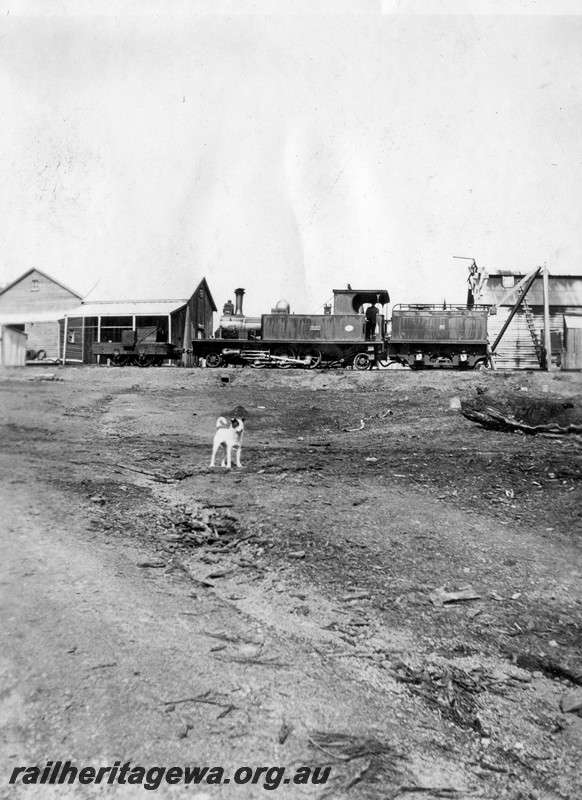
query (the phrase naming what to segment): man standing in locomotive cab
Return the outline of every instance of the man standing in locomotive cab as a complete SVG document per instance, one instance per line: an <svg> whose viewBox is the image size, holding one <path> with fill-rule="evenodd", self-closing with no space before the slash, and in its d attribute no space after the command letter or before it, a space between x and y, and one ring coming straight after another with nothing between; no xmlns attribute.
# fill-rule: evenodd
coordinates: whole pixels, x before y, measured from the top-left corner
<svg viewBox="0 0 582 800"><path fill-rule="evenodd" d="M378 313L378 309L375 302L366 309L365 315L366 319L365 334L365 340L371 340L375 339L376 327L376 322Z"/></svg>

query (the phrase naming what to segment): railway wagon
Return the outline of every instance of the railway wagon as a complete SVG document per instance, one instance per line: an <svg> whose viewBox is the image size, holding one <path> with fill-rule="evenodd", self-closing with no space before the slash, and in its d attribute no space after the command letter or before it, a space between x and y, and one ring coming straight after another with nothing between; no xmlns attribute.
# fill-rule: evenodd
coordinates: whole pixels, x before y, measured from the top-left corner
<svg viewBox="0 0 582 800"><path fill-rule="evenodd" d="M157 341L159 331L154 327L123 330L121 334L121 341L96 342L92 344L92 355L106 357L115 366L138 366L142 367L161 366L165 360L178 360L184 351L173 344L163 341Z"/></svg>
<svg viewBox="0 0 582 800"><path fill-rule="evenodd" d="M246 317L242 310L243 289L236 289L236 308L230 303L226 304L214 339L198 339L192 341L192 353L199 358L204 358L207 366L213 368L230 364L246 364L256 368L274 366L284 369L295 367L314 369L321 366L352 366L360 371L368 369L375 363L386 358L386 316L381 310L390 301L387 290L333 290L333 306L325 306L323 314L291 314L288 302L280 301L272 311L259 317ZM374 314L366 316L365 310L376 306Z"/></svg>
<svg viewBox="0 0 582 800"><path fill-rule="evenodd" d="M389 358L416 369L432 367L480 368L488 365L487 334L488 306L475 306L470 307L450 305L415 305L399 304L392 309L392 329L388 347Z"/></svg>

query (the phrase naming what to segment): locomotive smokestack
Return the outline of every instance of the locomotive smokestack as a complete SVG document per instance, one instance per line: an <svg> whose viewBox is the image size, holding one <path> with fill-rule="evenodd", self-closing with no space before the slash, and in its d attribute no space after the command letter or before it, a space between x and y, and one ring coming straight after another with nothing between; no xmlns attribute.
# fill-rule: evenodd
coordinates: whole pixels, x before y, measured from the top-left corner
<svg viewBox="0 0 582 800"><path fill-rule="evenodd" d="M245 293L245 288L239 288L235 290L235 301L236 305L234 315L237 316L243 316L243 310L242 308L243 304L243 296Z"/></svg>

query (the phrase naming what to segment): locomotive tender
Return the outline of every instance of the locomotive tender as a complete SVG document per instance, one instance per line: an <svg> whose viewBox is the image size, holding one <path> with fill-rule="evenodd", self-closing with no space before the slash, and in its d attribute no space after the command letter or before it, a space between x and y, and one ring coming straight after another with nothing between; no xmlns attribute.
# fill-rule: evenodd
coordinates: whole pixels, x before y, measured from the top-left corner
<svg viewBox="0 0 582 800"><path fill-rule="evenodd" d="M441 367L474 368L489 367L487 329L488 307L474 305L470 307L450 305L403 305L394 306L392 313L392 330L387 346L389 359L414 368Z"/></svg>
<svg viewBox="0 0 582 800"><path fill-rule="evenodd" d="M391 298L385 289L355 290L349 288L333 290L333 306L324 306L324 314L291 314L288 302L280 301L272 311L259 317L246 317L242 309L244 289L235 289L236 307L229 301L224 307L219 327L214 338L192 340L192 354L211 368L239 364L260 368L274 366L284 369L299 367L310 369L333 366L352 367L357 370L367 370L375 366L403 365L416 369L434 367L479 368L489 365L487 346L487 306L415 305L401 305L393 307L390 333L385 307ZM373 306L379 306L373 314L367 310Z"/></svg>

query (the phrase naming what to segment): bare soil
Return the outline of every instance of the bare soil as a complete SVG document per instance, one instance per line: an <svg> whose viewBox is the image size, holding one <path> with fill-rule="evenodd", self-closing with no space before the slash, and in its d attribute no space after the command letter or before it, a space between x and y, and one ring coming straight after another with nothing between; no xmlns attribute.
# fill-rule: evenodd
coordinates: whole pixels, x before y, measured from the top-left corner
<svg viewBox="0 0 582 800"><path fill-rule="evenodd" d="M14 767L67 759L81 766L113 765L116 760L144 766L221 765L230 776L240 766L332 767L327 785L280 785L276 791L290 798L469 798L529 800L582 797L582 717L562 710L564 699L582 692L581 437L489 431L462 417L459 399L485 394L529 397L579 420L582 376L574 373L497 373L208 370L113 368L36 369L0 374L2 538L0 636L0 798L152 796L130 785L39 787L7 783ZM208 467L216 417L236 414L247 418L242 471ZM264 798L264 785L159 786L156 797Z"/></svg>

